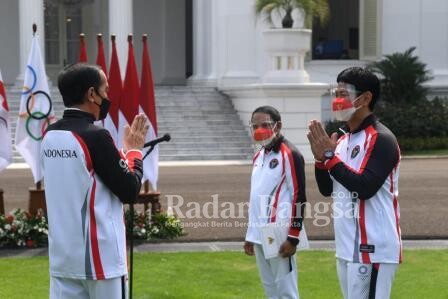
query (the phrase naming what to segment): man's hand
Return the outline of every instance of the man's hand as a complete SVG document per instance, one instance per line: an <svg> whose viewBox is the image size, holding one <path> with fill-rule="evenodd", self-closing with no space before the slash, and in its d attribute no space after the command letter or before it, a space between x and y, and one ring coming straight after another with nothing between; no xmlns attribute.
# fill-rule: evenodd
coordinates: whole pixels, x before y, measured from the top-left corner
<svg viewBox="0 0 448 299"><path fill-rule="evenodd" d="M145 142L146 135L150 125L147 124L147 117L143 114L138 114L134 119L130 127L126 124L123 141L124 150L126 151L135 149L140 150L142 149Z"/></svg>
<svg viewBox="0 0 448 299"><path fill-rule="evenodd" d="M255 255L254 248L254 244L250 242L246 241L245 242L243 247L244 247L245 254L250 256L254 256Z"/></svg>
<svg viewBox="0 0 448 299"><path fill-rule="evenodd" d="M327 150L336 150L337 141L338 137L336 132L331 135L331 138L329 138L322 125L318 120L312 120L309 124L309 131L307 134L308 140L310 141L311 149L315 159L321 161L325 161L324 152Z"/></svg>
<svg viewBox="0 0 448 299"><path fill-rule="evenodd" d="M279 254L284 258L289 257L295 254L296 250L296 246L291 243L290 241L286 240L287 241L283 242L281 246L280 245Z"/></svg>

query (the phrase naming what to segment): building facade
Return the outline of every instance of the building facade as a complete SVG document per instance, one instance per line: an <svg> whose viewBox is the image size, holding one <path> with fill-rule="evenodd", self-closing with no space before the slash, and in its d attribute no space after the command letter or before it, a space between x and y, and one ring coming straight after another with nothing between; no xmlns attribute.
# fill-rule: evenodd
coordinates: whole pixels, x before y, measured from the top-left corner
<svg viewBox="0 0 448 299"><path fill-rule="evenodd" d="M258 20L254 13L254 0L17 0L0 0L0 39L1 43L0 64L6 84L15 84L24 68L30 43L32 22L37 24L46 61L48 75L51 80L55 79L59 70L66 64L75 62L78 55L79 33L84 32L86 36L89 60L94 62L96 53L96 33L102 33L107 38L112 34L116 34L122 71L124 72L127 56L126 34L133 33L135 37L134 44L138 58L141 50L140 37L142 33L148 33L154 75L156 84L168 85L181 84L205 84L213 86L227 86L258 82L267 68L267 58L262 45L262 32L268 25ZM306 62L306 67L310 75L311 82L332 82L336 73L345 66L364 63L394 52L403 51L414 45L421 60L427 64L434 78L429 85L436 89L446 89L448 82L448 2L444 0L343 0L331 2L330 22L324 27L318 24L313 25L312 50ZM318 55L315 49L322 41L331 49L323 57ZM109 52L109 43L105 43L107 52Z"/></svg>

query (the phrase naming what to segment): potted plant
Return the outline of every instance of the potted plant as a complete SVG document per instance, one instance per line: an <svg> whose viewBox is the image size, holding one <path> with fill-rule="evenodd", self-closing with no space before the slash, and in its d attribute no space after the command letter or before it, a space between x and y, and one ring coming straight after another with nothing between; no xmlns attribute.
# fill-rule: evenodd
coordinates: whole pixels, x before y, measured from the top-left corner
<svg viewBox="0 0 448 299"><path fill-rule="evenodd" d="M255 0L255 12L257 16L265 16L270 25L274 25L272 15L276 12L284 14L282 20L282 28L273 28L263 31L265 48L269 55L269 68L263 78L263 83L305 83L309 82L309 76L304 68L304 60L306 53L311 49L311 26L314 18L317 18L321 23L325 23L329 17L329 7L328 0ZM298 24L298 28L294 28L293 10L299 10L303 24Z"/></svg>
<svg viewBox="0 0 448 299"><path fill-rule="evenodd" d="M256 0L255 7L255 11L257 15L265 15L268 22L273 26L272 13L275 11L284 11L285 15L283 16L282 23L282 28L292 28L294 21L292 17L292 13L294 9L298 9L304 16L304 23L306 28L311 28L312 22L314 17L318 18L321 23L325 23L328 19L329 15L329 7L328 0Z"/></svg>

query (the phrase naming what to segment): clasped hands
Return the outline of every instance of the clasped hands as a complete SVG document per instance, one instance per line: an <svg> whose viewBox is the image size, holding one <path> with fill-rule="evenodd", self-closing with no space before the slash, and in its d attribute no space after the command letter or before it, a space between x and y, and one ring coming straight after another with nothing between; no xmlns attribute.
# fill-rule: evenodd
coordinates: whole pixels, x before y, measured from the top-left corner
<svg viewBox="0 0 448 299"><path fill-rule="evenodd" d="M312 152L315 160L323 162L326 160L324 155L325 151L332 150L333 152L336 148L338 136L336 132L331 135L331 139L328 135L320 122L316 120L312 120L309 124L309 132L307 133L307 137L310 143Z"/></svg>

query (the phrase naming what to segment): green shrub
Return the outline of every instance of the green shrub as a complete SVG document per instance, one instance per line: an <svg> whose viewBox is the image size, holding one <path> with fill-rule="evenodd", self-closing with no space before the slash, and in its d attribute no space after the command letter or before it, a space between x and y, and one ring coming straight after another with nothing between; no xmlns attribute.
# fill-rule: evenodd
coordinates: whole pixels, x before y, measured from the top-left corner
<svg viewBox="0 0 448 299"><path fill-rule="evenodd" d="M390 55L385 55L385 58L379 61L370 64L366 67L378 75L379 75L381 83L381 100L385 102L405 104L417 103L426 98L427 90L422 84L426 82L431 79L431 78L425 64L419 61L418 56L412 55L416 47L412 47L403 53L394 53Z"/></svg>
<svg viewBox="0 0 448 299"><path fill-rule="evenodd" d="M185 234L180 222L176 217L163 212L151 215L149 211L141 213L134 210L134 220L133 235L134 239L145 241L146 240L174 239ZM129 236L131 232L130 227L131 213L127 209L125 213L127 236Z"/></svg>
<svg viewBox="0 0 448 299"><path fill-rule="evenodd" d="M448 101L440 98L436 98L433 100L422 100L415 104L380 102L377 105L375 113L379 120L393 132L397 138L402 152L411 151L446 149L448 148ZM326 123L326 129L328 133L337 132L339 128L345 124L337 121L331 121Z"/></svg>
<svg viewBox="0 0 448 299"><path fill-rule="evenodd" d="M399 137L398 140L400 147L401 151L405 153L411 151L424 151L429 150L448 149L448 137L426 137L428 138L421 137L409 138L403 137Z"/></svg>
<svg viewBox="0 0 448 299"><path fill-rule="evenodd" d="M394 104L385 102L379 103L375 113L382 123L392 130L397 137L416 138L441 137L448 137L448 106L447 102L436 97L433 101L426 100L422 100L414 104Z"/></svg>

